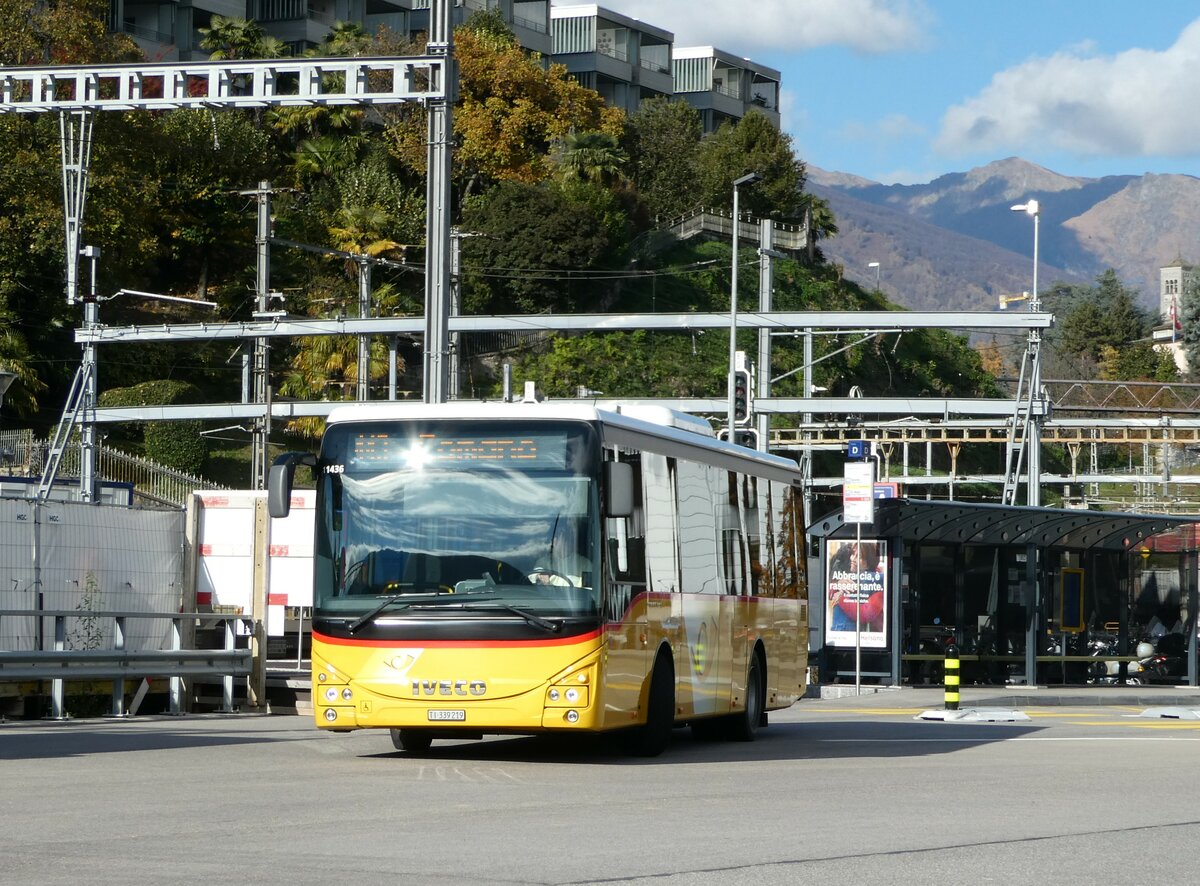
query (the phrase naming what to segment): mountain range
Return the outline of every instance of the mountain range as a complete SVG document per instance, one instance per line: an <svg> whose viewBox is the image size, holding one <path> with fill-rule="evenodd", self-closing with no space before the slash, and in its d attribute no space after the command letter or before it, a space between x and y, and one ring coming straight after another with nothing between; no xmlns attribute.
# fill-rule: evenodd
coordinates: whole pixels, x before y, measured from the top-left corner
<svg viewBox="0 0 1200 886"><path fill-rule="evenodd" d="M845 276L867 287L874 287L878 273L879 288L894 302L914 310L987 310L997 308L1000 296L1027 292L1033 284L1034 221L1027 213L1010 211L1012 206L1038 200L1039 289L1044 292L1053 282L1090 283L1111 267L1125 285L1140 292L1140 302L1158 313L1160 266L1200 261L1200 178L1173 174L1122 175L1091 178L1065 176L1014 156L966 172L945 174L926 184L886 185L848 174L808 167L808 190L829 202L840 232L820 245L827 259L843 266Z"/></svg>

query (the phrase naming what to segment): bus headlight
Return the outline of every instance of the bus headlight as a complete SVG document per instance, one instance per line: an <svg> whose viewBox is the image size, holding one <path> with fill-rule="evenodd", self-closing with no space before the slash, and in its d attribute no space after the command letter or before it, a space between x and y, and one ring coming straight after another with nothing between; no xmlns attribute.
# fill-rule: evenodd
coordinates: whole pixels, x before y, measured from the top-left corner
<svg viewBox="0 0 1200 886"><path fill-rule="evenodd" d="M586 707L589 703L589 694L588 687L582 686L570 685L566 686L551 686L546 693L546 705L553 707Z"/></svg>
<svg viewBox="0 0 1200 886"><path fill-rule="evenodd" d="M327 721L332 722L337 720L338 714L336 709L332 708L327 708L324 712L324 717Z"/></svg>
<svg viewBox="0 0 1200 886"><path fill-rule="evenodd" d="M574 724L578 722L579 718L579 713L575 710L568 710L565 715L566 722Z"/></svg>
<svg viewBox="0 0 1200 886"><path fill-rule="evenodd" d="M352 699L353 695L352 691L348 686L342 690L341 695L342 699L348 701Z"/></svg>
<svg viewBox="0 0 1200 886"><path fill-rule="evenodd" d="M325 700L330 703L335 703L338 698L338 688L331 686L325 688L324 693Z"/></svg>

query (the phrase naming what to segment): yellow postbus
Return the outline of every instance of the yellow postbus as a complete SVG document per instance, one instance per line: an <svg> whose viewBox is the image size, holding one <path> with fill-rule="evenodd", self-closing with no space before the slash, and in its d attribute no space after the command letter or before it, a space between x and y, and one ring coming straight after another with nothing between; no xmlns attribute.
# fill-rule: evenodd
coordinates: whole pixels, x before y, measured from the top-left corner
<svg viewBox="0 0 1200 886"><path fill-rule="evenodd" d="M661 408L459 402L439 405L361 404L332 410L319 454L283 454L271 468L268 499L271 516L287 515L296 466L311 466L317 486L312 637L313 701L317 726L332 730L389 729L397 749L424 752L434 739L502 734L620 732L632 752L654 756L667 746L673 727L690 724L700 733L751 741L771 710L787 707L803 694L806 676L808 607L804 541L795 462L717 440L706 422Z"/></svg>

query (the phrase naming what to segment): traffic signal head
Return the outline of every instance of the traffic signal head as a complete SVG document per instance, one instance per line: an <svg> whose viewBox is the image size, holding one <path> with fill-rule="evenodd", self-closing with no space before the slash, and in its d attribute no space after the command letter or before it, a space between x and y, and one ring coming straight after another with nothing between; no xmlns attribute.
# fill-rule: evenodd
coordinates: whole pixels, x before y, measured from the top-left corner
<svg viewBox="0 0 1200 886"><path fill-rule="evenodd" d="M751 375L748 369L736 369L733 374L732 384L733 388L733 425L745 425L751 422Z"/></svg>

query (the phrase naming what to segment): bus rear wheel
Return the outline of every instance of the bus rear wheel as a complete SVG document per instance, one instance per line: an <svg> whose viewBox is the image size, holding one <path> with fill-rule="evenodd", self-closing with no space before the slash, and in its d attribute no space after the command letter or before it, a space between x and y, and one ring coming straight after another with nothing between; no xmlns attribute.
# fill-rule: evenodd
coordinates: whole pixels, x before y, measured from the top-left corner
<svg viewBox="0 0 1200 886"><path fill-rule="evenodd" d="M745 706L742 711L731 716L728 722L728 736L730 740L748 742L755 739L763 717L763 679L759 656L752 657L747 676Z"/></svg>
<svg viewBox="0 0 1200 886"><path fill-rule="evenodd" d="M395 748L411 754L419 754L428 751L432 743L432 735L426 731L409 729L391 729L390 733L392 742Z"/></svg>

